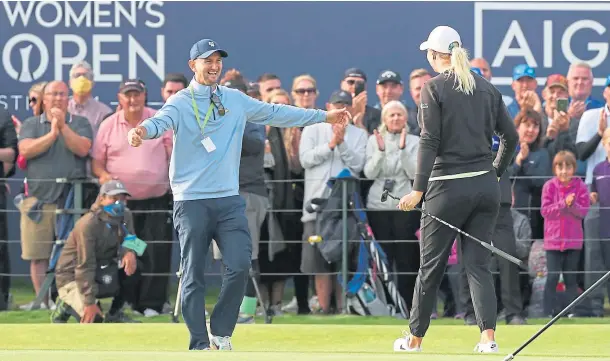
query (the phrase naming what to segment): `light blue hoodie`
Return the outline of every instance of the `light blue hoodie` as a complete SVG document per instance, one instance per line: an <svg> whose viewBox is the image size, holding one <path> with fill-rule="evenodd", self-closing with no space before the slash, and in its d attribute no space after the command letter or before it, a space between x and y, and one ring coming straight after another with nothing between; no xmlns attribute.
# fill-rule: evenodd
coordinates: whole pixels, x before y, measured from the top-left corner
<svg viewBox="0 0 610 361"><path fill-rule="evenodd" d="M181 201L227 197L239 194L239 170L243 136L246 121L279 127L301 127L326 121L326 111L305 109L284 105L265 103L252 98L240 91L222 86L218 86L216 92L226 110L225 116L220 116L215 106L202 136L201 129L195 117L189 88L184 89L173 95L155 115L141 123L148 133L145 139L155 139L171 128L174 132L174 145L170 163L169 174L174 200ZM190 84L193 90L202 125L210 103L211 87L200 84L193 79ZM204 136L211 139L216 148L213 152L208 152L201 143Z"/></svg>

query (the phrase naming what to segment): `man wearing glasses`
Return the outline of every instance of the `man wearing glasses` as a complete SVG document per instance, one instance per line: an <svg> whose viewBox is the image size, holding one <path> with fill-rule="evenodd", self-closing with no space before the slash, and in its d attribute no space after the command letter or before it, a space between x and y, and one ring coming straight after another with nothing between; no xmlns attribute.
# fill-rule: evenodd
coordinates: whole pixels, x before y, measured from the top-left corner
<svg viewBox="0 0 610 361"><path fill-rule="evenodd" d="M345 71L343 80L341 81L340 86L341 90L345 91L351 94L353 99L352 110L353 122L355 126L366 130L371 134L379 125L381 121L381 110L367 105L368 101L366 87L367 79L366 75L361 69L355 68L350 68Z"/></svg>
<svg viewBox="0 0 610 361"><path fill-rule="evenodd" d="M192 46L188 65L195 74L189 86L173 96L156 114L128 132L128 141L133 146L140 146L143 139L155 139L169 129L173 129L175 142L169 171L174 200L174 223L180 239L183 275L181 295L182 313L191 335L189 349L196 350L218 349L232 350L231 337L237 321L240 305L244 295L251 262L252 245L245 213L245 201L239 195L239 168L245 122L281 127L299 127L325 122L347 125L351 117L346 109L323 111L261 102L237 90L218 85L223 65L223 59L229 55L214 40L202 39ZM217 242L225 267L223 286L210 320L212 339L208 338L204 308L205 302L204 277L206 269L205 261L212 238Z"/></svg>
<svg viewBox="0 0 610 361"><path fill-rule="evenodd" d="M27 161L26 176L28 180L28 197L23 200L19 206L21 214L20 220L22 259L31 262L30 272L36 295L43 282L55 237L55 211L59 202L63 202L69 186L54 182L58 178L77 178L84 177L86 173L86 159L92 144L93 134L91 126L86 118L68 113L68 87L63 81L52 81L44 88L43 99L43 113L39 116L30 117L23 122L19 136L18 151ZM45 300L44 308L53 305L51 300Z"/></svg>

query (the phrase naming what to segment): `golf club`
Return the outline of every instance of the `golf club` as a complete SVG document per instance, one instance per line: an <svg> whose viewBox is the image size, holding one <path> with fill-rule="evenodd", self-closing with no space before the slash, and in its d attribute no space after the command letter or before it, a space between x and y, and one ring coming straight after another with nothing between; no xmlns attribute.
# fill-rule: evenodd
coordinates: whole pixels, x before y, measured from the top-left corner
<svg viewBox="0 0 610 361"><path fill-rule="evenodd" d="M265 324L271 324L272 322L273 311L270 309L270 305L265 304L259 289L257 280L256 279L256 274L253 268L251 268L249 272L251 277L256 294L265 315Z"/></svg>
<svg viewBox="0 0 610 361"><path fill-rule="evenodd" d="M521 268L527 270L525 263L517 258L487 243L482 241L475 237L448 223L429 213L418 207L415 207L414 209L431 218L439 222L464 235L477 242L482 246L486 248L496 255L500 256L509 261L517 265ZM400 198L393 196L386 188L382 194L381 199L382 203L386 201L388 196L396 200L400 200Z"/></svg>
<svg viewBox="0 0 610 361"><path fill-rule="evenodd" d="M182 269L181 266L176 274L179 280L176 298L174 310L171 319L173 323L179 323L180 305L181 299L182 277Z"/></svg>
<svg viewBox="0 0 610 361"><path fill-rule="evenodd" d="M607 272L606 274L585 291L550 321L541 329L529 339L515 351L504 359L504 361L509 361L514 359L514 357L532 342L559 319L565 315L570 310L579 303L598 287L605 284L610 278L610 272Z"/></svg>

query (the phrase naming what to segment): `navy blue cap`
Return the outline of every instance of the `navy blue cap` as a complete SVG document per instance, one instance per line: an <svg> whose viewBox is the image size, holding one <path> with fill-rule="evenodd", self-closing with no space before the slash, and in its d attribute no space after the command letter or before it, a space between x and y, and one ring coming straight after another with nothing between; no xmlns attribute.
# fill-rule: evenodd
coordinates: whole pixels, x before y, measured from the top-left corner
<svg viewBox="0 0 610 361"><path fill-rule="evenodd" d="M377 84L382 84L388 82L393 82L397 84L403 84L400 74L391 70L384 70L379 76L377 80Z"/></svg>
<svg viewBox="0 0 610 361"><path fill-rule="evenodd" d="M130 91L135 91L142 92L146 91L145 85L144 84L141 80L137 79L127 79L120 84L119 89L119 93L126 93Z"/></svg>
<svg viewBox="0 0 610 361"><path fill-rule="evenodd" d="M365 73L361 69L355 68L350 68L346 70L344 74L344 79L350 77L357 77L361 78L365 81L367 81L367 78Z"/></svg>
<svg viewBox="0 0 610 361"><path fill-rule="evenodd" d="M219 47L218 43L210 39L202 39L193 45L190 51L190 59L193 60L203 58L205 59L215 52L219 52L222 57L228 57L228 53L224 50Z"/></svg>
<svg viewBox="0 0 610 361"><path fill-rule="evenodd" d="M339 104L352 105L352 95L348 92L342 90L338 90L334 92L331 95L329 103L332 104Z"/></svg>
<svg viewBox="0 0 610 361"><path fill-rule="evenodd" d="M471 70L472 71L480 76L483 76L481 69L477 67L472 67Z"/></svg>
<svg viewBox="0 0 610 361"><path fill-rule="evenodd" d="M607 78L605 83L605 87L606 87L610 86L610 74Z"/></svg>
<svg viewBox="0 0 610 361"><path fill-rule="evenodd" d="M536 78L535 71L533 68L526 64L522 64L515 66L513 70L513 80L518 80L523 77L530 77L535 79Z"/></svg>

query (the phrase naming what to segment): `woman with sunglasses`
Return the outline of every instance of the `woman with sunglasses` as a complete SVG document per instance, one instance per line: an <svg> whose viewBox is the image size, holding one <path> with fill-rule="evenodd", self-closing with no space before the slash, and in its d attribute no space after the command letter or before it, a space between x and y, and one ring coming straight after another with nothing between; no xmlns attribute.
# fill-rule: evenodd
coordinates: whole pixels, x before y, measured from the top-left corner
<svg viewBox="0 0 610 361"><path fill-rule="evenodd" d="M48 82L39 82L32 85L28 92L28 105L31 110L32 108L33 116L37 116L41 115L42 111L42 96L43 90L47 83ZM12 121L15 127L17 134L19 134L22 122L14 115L12 115Z"/></svg>
<svg viewBox="0 0 610 361"><path fill-rule="evenodd" d="M319 93L317 89L317 84L315 79L311 76L307 74L303 74L294 78L292 88L292 97L294 100L294 105L301 108L310 109L315 109L315 104Z"/></svg>
<svg viewBox="0 0 610 361"><path fill-rule="evenodd" d="M426 211L484 241L491 242L500 203L499 180L509 165L517 145L518 135L498 90L486 80L471 71L467 52L462 46L460 35L449 26L439 26L430 33L427 41L421 43L420 50L427 50L427 59L431 66L439 75L427 81L422 90L418 113L421 132L413 190L401 199L398 208L409 212L419 204L425 191L425 207ZM395 351L419 352L424 337L428 329L439 286L445 271L453 242L458 232L422 214L421 227L420 265L414 295L410 321L410 333L394 342ZM498 352L495 336L497 304L493 280L489 265L491 252L470 240L461 243L463 261L467 273L481 338L474 351L485 353ZM492 136L497 133L501 142L494 161L492 150Z"/></svg>

